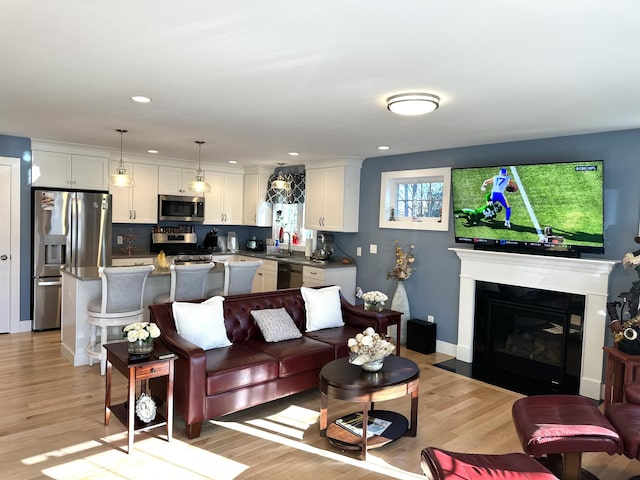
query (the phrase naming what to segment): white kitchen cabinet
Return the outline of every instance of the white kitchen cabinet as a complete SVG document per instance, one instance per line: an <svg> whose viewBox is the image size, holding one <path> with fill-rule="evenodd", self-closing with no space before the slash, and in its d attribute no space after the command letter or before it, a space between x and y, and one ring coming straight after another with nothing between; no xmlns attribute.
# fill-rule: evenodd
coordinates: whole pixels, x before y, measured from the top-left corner
<svg viewBox="0 0 640 480"><path fill-rule="evenodd" d="M261 292L273 291L277 290L277 277L278 265L276 261L263 260L263 264L256 272L252 288L252 293Z"/></svg>
<svg viewBox="0 0 640 480"><path fill-rule="evenodd" d="M341 287L341 293L347 301L353 304L355 303L356 280L357 266L351 266L324 268L309 266L305 265L303 268L303 286L308 287L317 287L322 286L337 285Z"/></svg>
<svg viewBox="0 0 640 480"><path fill-rule="evenodd" d="M251 293L271 291L277 290L277 280L278 262L276 261L266 260L248 256L236 255L235 260L240 262L247 261L252 262L260 259L263 263L258 269L255 274L252 286Z"/></svg>
<svg viewBox="0 0 640 480"><path fill-rule="evenodd" d="M112 195L112 223L132 223L155 224L158 220L158 167L154 165L124 162L124 166L128 174L132 175L135 183L133 187L125 187L111 186L109 190ZM114 172L119 162L114 161L111 166Z"/></svg>
<svg viewBox="0 0 640 480"><path fill-rule="evenodd" d="M312 165L306 167L305 220L305 228L318 231L358 232L360 173L361 159L349 159L338 163L326 164L320 167Z"/></svg>
<svg viewBox="0 0 640 480"><path fill-rule="evenodd" d="M109 158L106 154L102 156L98 156L50 151L33 150L31 171L32 179L31 186L86 190L107 190L109 181Z"/></svg>
<svg viewBox="0 0 640 480"><path fill-rule="evenodd" d="M242 224L243 204L243 175L241 174L210 171L204 170L205 181L211 185L211 192L205 193L205 224L215 224L238 225Z"/></svg>
<svg viewBox="0 0 640 480"><path fill-rule="evenodd" d="M188 184L195 179L197 171L196 169L191 169L166 166L158 166L158 194L177 195L189 195L194 193L188 190Z"/></svg>
<svg viewBox="0 0 640 480"><path fill-rule="evenodd" d="M244 176L243 224L254 226L272 226L272 217L273 207L271 203L265 201L267 189L268 180L273 170L259 168L255 171L248 171Z"/></svg>

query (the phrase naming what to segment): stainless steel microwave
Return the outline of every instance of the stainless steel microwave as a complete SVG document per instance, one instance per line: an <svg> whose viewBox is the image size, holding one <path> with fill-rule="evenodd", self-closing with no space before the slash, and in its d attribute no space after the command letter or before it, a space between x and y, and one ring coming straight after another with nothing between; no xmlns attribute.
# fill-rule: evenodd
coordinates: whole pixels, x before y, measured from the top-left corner
<svg viewBox="0 0 640 480"><path fill-rule="evenodd" d="M204 222L204 197L190 196L158 195L158 220L197 222Z"/></svg>

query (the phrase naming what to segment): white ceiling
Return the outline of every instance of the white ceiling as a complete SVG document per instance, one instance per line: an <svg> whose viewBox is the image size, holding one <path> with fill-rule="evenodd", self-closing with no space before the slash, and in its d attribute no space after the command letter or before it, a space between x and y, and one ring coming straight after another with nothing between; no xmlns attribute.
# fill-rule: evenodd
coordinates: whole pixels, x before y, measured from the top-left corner
<svg viewBox="0 0 640 480"><path fill-rule="evenodd" d="M215 163L236 160L241 164L298 164L346 156L371 157L451 147L640 127L639 89L640 2L613 0L481 0L228 0L0 0L0 134L109 147L119 151L120 139L114 128L125 128L130 131L124 138L125 152L141 154L154 147L162 157L197 160L196 140L203 139L202 161ZM385 109L385 98L404 91L424 91L442 97L438 111L423 117L398 117ZM134 104L128 97L138 94L150 96L152 104ZM391 146L387 153L376 150L379 145ZM298 158L287 156L290 151L301 152Z"/></svg>

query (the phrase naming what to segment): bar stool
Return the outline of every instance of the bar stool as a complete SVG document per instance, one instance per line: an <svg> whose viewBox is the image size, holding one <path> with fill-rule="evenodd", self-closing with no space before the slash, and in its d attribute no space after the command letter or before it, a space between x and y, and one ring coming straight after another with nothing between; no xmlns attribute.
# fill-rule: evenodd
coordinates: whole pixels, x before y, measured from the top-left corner
<svg viewBox="0 0 640 480"><path fill-rule="evenodd" d="M256 261L224 262L225 272L224 283L224 287L222 291L218 290L210 290L206 296L210 297L218 295L226 296L231 295L247 293L251 292L254 278L257 270L264 263L260 260Z"/></svg>
<svg viewBox="0 0 640 480"><path fill-rule="evenodd" d="M171 283L170 292L156 296L153 304L200 299L204 297L205 286L208 274L215 264L209 261L209 263L185 265L170 265Z"/></svg>
<svg viewBox="0 0 640 480"><path fill-rule="evenodd" d="M137 321L142 321L143 315L143 302L144 286L149 275L154 268L153 265L126 267L99 267L102 280L102 293L101 298L91 301L88 306L89 342L86 351L89 358L89 365L93 365L94 358L100 360L101 370L101 375L105 375L106 365L106 350L102 347L108 340L108 328L113 327L121 327ZM97 332L100 328L100 338L97 342Z"/></svg>

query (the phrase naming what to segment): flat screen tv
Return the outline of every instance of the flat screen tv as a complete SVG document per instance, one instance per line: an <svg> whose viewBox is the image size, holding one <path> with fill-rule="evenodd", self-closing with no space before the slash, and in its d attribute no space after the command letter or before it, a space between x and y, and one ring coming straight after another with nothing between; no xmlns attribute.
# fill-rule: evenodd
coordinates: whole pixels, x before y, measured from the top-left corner
<svg viewBox="0 0 640 480"><path fill-rule="evenodd" d="M584 252L595 253L604 253L603 161L591 161L522 165L501 165L488 167L452 168L452 194L454 217L454 232L456 242L470 244L477 248L558 255L577 256Z"/></svg>

